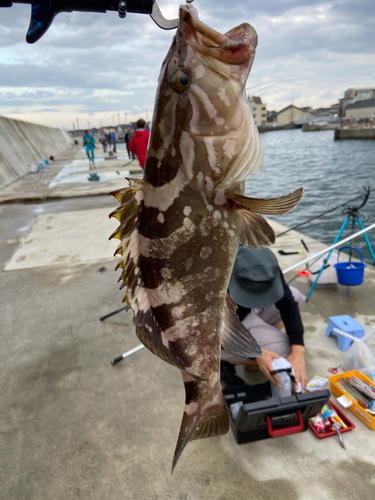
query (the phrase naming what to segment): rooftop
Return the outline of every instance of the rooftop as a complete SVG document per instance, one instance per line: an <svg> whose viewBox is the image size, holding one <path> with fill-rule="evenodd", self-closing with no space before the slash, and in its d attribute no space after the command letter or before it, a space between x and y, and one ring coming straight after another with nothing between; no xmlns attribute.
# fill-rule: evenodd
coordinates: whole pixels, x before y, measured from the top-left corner
<svg viewBox="0 0 375 500"><path fill-rule="evenodd" d="M346 109L362 108L371 107L375 107L375 98L373 99L361 100L353 103L347 106Z"/></svg>
<svg viewBox="0 0 375 500"><path fill-rule="evenodd" d="M276 113L279 114L285 111L290 108L294 108L298 110L303 111L303 109L296 106L292 104L290 105L289 105Z"/></svg>

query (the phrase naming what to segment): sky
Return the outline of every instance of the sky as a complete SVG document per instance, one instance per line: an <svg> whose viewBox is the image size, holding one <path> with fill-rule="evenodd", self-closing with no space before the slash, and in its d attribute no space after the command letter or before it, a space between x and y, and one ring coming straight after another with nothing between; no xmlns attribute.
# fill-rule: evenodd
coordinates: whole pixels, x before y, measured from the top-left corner
<svg viewBox="0 0 375 500"><path fill-rule="evenodd" d="M0 115L71 130L78 122L79 128L111 126L141 118L151 120L159 70L171 43L175 31L162 31L147 15L131 14L121 20L116 12L98 13L59 13L47 32L36 44L28 45L25 40L30 18L30 5L15 4L10 8L0 8ZM256 56L247 84L247 93L261 96L268 110L280 110L290 104L316 108L337 103L346 89L354 87L375 87L375 19L374 0L195 0L194 4L203 22L223 33L245 21L255 26L259 38ZM159 7L167 19L177 17L180 0L158 0Z"/></svg>

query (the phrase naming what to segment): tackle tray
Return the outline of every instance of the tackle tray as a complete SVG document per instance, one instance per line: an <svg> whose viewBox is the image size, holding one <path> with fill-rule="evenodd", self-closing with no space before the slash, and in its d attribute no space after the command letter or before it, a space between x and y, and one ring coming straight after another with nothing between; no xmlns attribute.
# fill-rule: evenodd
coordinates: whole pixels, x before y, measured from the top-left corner
<svg viewBox="0 0 375 500"><path fill-rule="evenodd" d="M244 385L223 389L223 394L228 407L233 431L238 444L296 433L302 432L307 430L309 418L315 416L327 402L330 396L329 390L320 390L281 398L273 394L270 381L262 384L250 385ZM241 401L243 405L239 408L237 416L233 412L234 408L230 406Z"/></svg>
<svg viewBox="0 0 375 500"><path fill-rule="evenodd" d="M341 427L338 432L342 433L347 432L353 430L355 426L341 410L335 405L330 400L329 403L336 412L337 414L342 420L347 427L345 428ZM325 430L320 433L309 420L308 425L310 428L319 439L324 439L333 436L337 436L336 430L331 430L331 428Z"/></svg>
<svg viewBox="0 0 375 500"><path fill-rule="evenodd" d="M331 392L338 398L344 395L352 401L352 405L346 409L350 411L366 425L371 429L375 431L375 417L367 412L358 402L351 397L345 389L340 384L340 377L345 377L352 374L372 385L374 385L371 379L364 374L356 370L351 370L351 371L339 373L339 374L329 377L330 383Z"/></svg>

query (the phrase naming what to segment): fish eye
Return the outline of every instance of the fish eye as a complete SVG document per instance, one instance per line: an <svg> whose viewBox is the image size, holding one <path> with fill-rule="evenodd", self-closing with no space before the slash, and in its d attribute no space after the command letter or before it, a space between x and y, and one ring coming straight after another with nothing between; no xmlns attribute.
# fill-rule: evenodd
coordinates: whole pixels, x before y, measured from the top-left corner
<svg viewBox="0 0 375 500"><path fill-rule="evenodd" d="M170 80L170 85L172 89L178 93L182 93L186 90L189 85L190 81L190 79L189 74L184 70L178 69L171 75Z"/></svg>

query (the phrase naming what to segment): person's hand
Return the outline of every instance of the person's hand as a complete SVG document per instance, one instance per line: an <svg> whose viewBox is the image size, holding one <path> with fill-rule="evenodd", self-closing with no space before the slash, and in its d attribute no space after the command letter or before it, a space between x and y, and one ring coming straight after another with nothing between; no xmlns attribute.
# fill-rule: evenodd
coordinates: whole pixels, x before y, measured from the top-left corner
<svg viewBox="0 0 375 500"><path fill-rule="evenodd" d="M279 358L280 356L273 352L265 349L263 349L263 353L261 357L256 358L255 360L263 374L268 378L275 387L279 387L280 381L278 375L271 375L270 372L274 370L272 363L273 359Z"/></svg>
<svg viewBox="0 0 375 500"><path fill-rule="evenodd" d="M307 384L307 377L305 365L304 354L304 346L296 345L291 345L291 354L286 358L291 364L294 371L296 382L295 389L299 388L298 387L298 382L302 383L301 384L302 392L304 392Z"/></svg>

